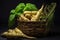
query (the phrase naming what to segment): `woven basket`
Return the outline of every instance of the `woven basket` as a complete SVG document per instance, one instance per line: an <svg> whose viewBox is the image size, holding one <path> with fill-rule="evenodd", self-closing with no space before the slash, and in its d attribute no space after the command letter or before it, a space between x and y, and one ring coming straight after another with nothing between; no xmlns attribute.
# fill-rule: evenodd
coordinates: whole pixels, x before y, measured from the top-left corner
<svg viewBox="0 0 60 40"><path fill-rule="evenodd" d="M46 35L49 30L49 27L47 27L47 22L45 21L41 22L18 22L18 27L21 31L22 30L23 33L30 36L41 36Z"/></svg>
<svg viewBox="0 0 60 40"><path fill-rule="evenodd" d="M51 26L52 28L53 18L54 13L52 13L49 15L51 16L46 19L42 19L41 21L31 22L33 21L28 22L22 21L17 21L18 25L18 28L21 30L23 30L21 31L27 35L32 36L43 36L47 34L49 32L50 28Z"/></svg>

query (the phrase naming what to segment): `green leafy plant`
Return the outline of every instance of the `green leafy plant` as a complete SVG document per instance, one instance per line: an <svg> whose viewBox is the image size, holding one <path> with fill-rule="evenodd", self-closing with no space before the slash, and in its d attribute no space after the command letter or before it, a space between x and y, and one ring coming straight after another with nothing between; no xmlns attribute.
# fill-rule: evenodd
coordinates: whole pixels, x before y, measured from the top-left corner
<svg viewBox="0 0 60 40"><path fill-rule="evenodd" d="M11 10L8 22L8 26L11 27L15 24L15 18L16 16L20 16L23 12L24 11L28 10L26 11L30 10L30 11L34 10L38 10L36 6L34 4L28 3L26 5L23 3L19 3L16 7L15 9Z"/></svg>

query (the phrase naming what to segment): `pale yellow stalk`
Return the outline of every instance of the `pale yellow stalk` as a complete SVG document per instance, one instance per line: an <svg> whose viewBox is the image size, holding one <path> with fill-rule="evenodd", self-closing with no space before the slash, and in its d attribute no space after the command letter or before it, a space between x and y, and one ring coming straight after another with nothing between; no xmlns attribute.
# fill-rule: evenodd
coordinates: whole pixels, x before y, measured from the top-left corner
<svg viewBox="0 0 60 40"><path fill-rule="evenodd" d="M19 16L25 21L31 21L23 15Z"/></svg>
<svg viewBox="0 0 60 40"><path fill-rule="evenodd" d="M44 6L43 4L40 10L39 8L39 10L35 16L33 17L32 17L31 21L37 21L39 18L41 13L42 13Z"/></svg>

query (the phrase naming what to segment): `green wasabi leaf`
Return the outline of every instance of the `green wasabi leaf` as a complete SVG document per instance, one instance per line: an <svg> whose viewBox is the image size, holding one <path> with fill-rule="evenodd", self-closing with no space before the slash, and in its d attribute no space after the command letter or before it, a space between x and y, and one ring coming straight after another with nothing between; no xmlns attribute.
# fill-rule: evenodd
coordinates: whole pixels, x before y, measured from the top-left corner
<svg viewBox="0 0 60 40"><path fill-rule="evenodd" d="M16 14L17 15L23 14L22 13L25 6L25 4L23 3L19 3L21 4L18 4L16 8L15 7L15 11L14 9L12 10L11 10L8 23L8 26L11 27L14 25L15 21Z"/></svg>
<svg viewBox="0 0 60 40"><path fill-rule="evenodd" d="M10 14L15 14L15 10L13 8L10 12Z"/></svg>
<svg viewBox="0 0 60 40"><path fill-rule="evenodd" d="M9 27L12 27L14 25L15 21L15 14L11 14L9 17L8 24Z"/></svg>
<svg viewBox="0 0 60 40"><path fill-rule="evenodd" d="M36 6L33 4L29 3L28 2L23 10L24 11L33 11L38 10Z"/></svg>
<svg viewBox="0 0 60 40"><path fill-rule="evenodd" d="M16 13L23 12L23 10L25 6L25 4L23 3L19 3L15 9L15 11Z"/></svg>

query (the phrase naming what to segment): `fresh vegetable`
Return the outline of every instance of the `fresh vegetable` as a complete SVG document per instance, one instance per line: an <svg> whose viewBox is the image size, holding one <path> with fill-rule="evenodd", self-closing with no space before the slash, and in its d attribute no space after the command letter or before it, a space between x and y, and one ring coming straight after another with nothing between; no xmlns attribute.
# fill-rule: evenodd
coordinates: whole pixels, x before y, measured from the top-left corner
<svg viewBox="0 0 60 40"><path fill-rule="evenodd" d="M15 14L11 14L9 17L8 24L9 27L13 26L15 23Z"/></svg>
<svg viewBox="0 0 60 40"><path fill-rule="evenodd" d="M26 18L31 19L31 14L25 14L25 16Z"/></svg>
<svg viewBox="0 0 60 40"><path fill-rule="evenodd" d="M24 11L24 14L30 14L34 15L37 14L37 11Z"/></svg>
<svg viewBox="0 0 60 40"><path fill-rule="evenodd" d="M8 26L10 27L14 25L13 24L15 23L15 14L16 16L15 11L14 9L12 10L11 10L8 22Z"/></svg>
<svg viewBox="0 0 60 40"><path fill-rule="evenodd" d="M19 36L17 37L21 36L19 37L31 38L36 38L34 37L28 36L23 33L20 29L16 28L14 29L10 29L2 34L3 35L7 37L14 37Z"/></svg>
<svg viewBox="0 0 60 40"><path fill-rule="evenodd" d="M32 14L36 15L37 13L37 11L32 11Z"/></svg>
<svg viewBox="0 0 60 40"><path fill-rule="evenodd" d="M41 13L43 10L44 6L43 4L40 10L39 8L39 10L36 15L37 16L32 17L31 21L38 21Z"/></svg>
<svg viewBox="0 0 60 40"><path fill-rule="evenodd" d="M25 14L28 13L26 14L30 13L31 15L31 11L25 11L23 13Z"/></svg>
<svg viewBox="0 0 60 40"><path fill-rule="evenodd" d="M14 9L10 11L10 14L15 14L15 10Z"/></svg>
<svg viewBox="0 0 60 40"><path fill-rule="evenodd" d="M38 10L36 6L33 4L29 3L28 2L23 10L24 11L34 11Z"/></svg>
<svg viewBox="0 0 60 40"><path fill-rule="evenodd" d="M15 9L15 12L18 13L22 12L20 13L22 13L24 8L25 8L25 4L24 3L20 3L20 5L19 3Z"/></svg>
<svg viewBox="0 0 60 40"><path fill-rule="evenodd" d="M24 17L24 15L21 15L21 18L25 21L30 21L28 18Z"/></svg>

